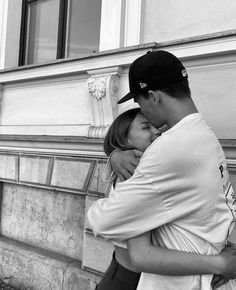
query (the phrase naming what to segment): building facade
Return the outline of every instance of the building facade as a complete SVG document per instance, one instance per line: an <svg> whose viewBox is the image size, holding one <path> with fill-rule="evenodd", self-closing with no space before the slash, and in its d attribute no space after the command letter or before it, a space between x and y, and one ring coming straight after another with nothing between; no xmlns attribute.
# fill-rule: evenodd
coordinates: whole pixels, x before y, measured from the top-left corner
<svg viewBox="0 0 236 290"><path fill-rule="evenodd" d="M232 0L164 0L0 0L0 185L1 191L0 262L0 279L8 278L9 283L24 289L87 290L94 289L110 261L113 247L103 239L94 237L86 220L86 211L91 203L104 195L105 186L101 177L106 161L102 145L105 134L113 119L124 110L135 105L131 101L118 106L117 102L128 90L128 70L132 61L148 51L163 49L172 52L182 60L188 71L193 98L198 108L215 132L223 147L227 158L232 183L236 186L236 80L236 2ZM235 230L231 239L236 242Z"/></svg>

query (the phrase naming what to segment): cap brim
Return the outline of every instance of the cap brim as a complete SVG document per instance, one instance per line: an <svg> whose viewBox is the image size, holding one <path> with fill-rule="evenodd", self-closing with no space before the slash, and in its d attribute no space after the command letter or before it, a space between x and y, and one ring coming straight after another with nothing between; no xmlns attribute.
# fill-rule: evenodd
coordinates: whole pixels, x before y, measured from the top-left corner
<svg viewBox="0 0 236 290"><path fill-rule="evenodd" d="M116 103L119 104L120 104L125 102L135 97L136 95L130 92L122 98Z"/></svg>

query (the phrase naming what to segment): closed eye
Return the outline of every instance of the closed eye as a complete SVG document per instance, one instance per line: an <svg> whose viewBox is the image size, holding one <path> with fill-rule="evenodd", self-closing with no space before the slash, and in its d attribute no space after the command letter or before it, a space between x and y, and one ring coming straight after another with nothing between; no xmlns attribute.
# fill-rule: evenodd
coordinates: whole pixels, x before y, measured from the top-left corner
<svg viewBox="0 0 236 290"><path fill-rule="evenodd" d="M145 122L141 122L140 124L143 129L146 128L150 128L150 123L147 121L143 121Z"/></svg>

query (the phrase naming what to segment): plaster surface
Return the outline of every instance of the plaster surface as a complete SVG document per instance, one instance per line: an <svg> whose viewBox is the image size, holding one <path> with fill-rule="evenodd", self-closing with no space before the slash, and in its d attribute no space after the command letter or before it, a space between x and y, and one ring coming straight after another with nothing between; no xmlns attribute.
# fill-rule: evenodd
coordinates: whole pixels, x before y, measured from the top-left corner
<svg viewBox="0 0 236 290"><path fill-rule="evenodd" d="M219 0L183 0L179 1L173 0L149 0L144 2L142 36L142 43L146 43L152 41L161 42L196 36L234 29L236 25L236 20L235 16L236 12L236 2L233 0L227 0L223 1Z"/></svg>
<svg viewBox="0 0 236 290"><path fill-rule="evenodd" d="M50 158L43 157L29 156L21 156L20 159L20 172L19 177L20 181L39 184L48 185L48 175L50 162Z"/></svg>
<svg viewBox="0 0 236 290"><path fill-rule="evenodd" d="M0 170L0 178L4 179L13 180L17 181L17 174L18 176L17 169L17 165L18 159L17 155L4 154L0 154L0 165L1 163Z"/></svg>
<svg viewBox="0 0 236 290"><path fill-rule="evenodd" d="M85 235L84 245L83 256L83 267L95 270L99 272L105 272L107 269L112 259L112 254L114 250L113 244L99 237L94 237L92 233L86 232Z"/></svg>
<svg viewBox="0 0 236 290"><path fill-rule="evenodd" d="M30 187L4 183L3 188L2 208L1 227L1 234L14 239L74 258L74 259L82 260L82 245L84 221L85 201L83 196Z"/></svg>
<svg viewBox="0 0 236 290"><path fill-rule="evenodd" d="M71 189L78 190L86 190L88 181L88 177L89 172L91 174L90 170L92 170L92 162L86 161L82 161L78 159L60 158L55 158L53 171L52 176L51 186Z"/></svg>

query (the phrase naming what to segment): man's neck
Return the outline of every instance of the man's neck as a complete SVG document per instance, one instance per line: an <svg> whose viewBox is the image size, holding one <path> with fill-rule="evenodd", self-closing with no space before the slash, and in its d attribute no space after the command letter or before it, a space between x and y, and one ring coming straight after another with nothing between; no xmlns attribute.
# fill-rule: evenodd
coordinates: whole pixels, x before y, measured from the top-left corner
<svg viewBox="0 0 236 290"><path fill-rule="evenodd" d="M187 116L191 114L198 113L198 111L192 99L186 99L188 100L181 101L177 101L175 105L170 107L168 111L168 118L166 123L170 129L172 127L180 121Z"/></svg>

